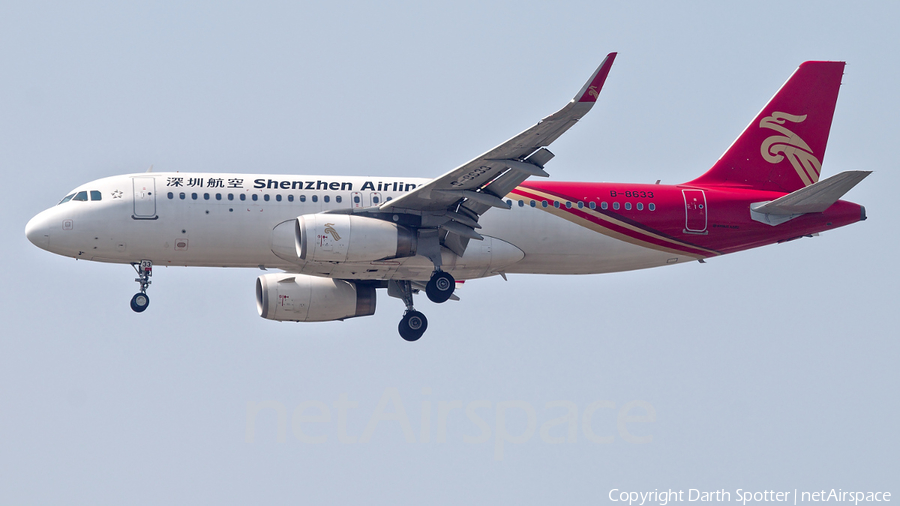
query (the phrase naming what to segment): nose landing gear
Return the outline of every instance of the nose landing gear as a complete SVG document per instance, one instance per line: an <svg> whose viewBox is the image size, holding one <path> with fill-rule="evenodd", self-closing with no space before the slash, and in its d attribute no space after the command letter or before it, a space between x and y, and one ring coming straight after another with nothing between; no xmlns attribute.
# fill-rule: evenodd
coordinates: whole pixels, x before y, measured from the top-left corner
<svg viewBox="0 0 900 506"><path fill-rule="evenodd" d="M139 263L133 261L131 264L138 276L135 280L140 284L140 292L134 295L131 300L131 306L132 310L139 313L144 311L149 305L150 300L146 292L151 282L149 278L152 276L152 262L149 260L143 260Z"/></svg>
<svg viewBox="0 0 900 506"><path fill-rule="evenodd" d="M138 293L133 296L130 304L133 311L140 313L144 311L149 305L149 296L144 293Z"/></svg>

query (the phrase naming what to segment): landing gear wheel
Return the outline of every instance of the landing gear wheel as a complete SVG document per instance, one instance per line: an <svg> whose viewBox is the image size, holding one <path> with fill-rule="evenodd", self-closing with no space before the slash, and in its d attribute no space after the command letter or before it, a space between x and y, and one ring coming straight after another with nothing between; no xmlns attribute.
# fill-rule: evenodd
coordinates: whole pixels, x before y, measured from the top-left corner
<svg viewBox="0 0 900 506"><path fill-rule="evenodd" d="M144 311L149 305L150 300L148 295L145 293L136 293L131 300L131 306L132 310L139 313Z"/></svg>
<svg viewBox="0 0 900 506"><path fill-rule="evenodd" d="M399 324L398 329L401 336L404 340L411 342L418 340L424 333L427 328L427 320L424 314L413 310L406 313Z"/></svg>
<svg viewBox="0 0 900 506"><path fill-rule="evenodd" d="M455 289L455 281L451 274L441 271L435 271L426 286L426 293L428 298L435 303L442 303L448 300L452 295Z"/></svg>
<svg viewBox="0 0 900 506"><path fill-rule="evenodd" d="M139 262L132 262L131 264L138 276L135 280L140 286L140 291L131 298L131 307L134 312L140 313L148 308L150 300L146 292L151 283L150 278L152 275L152 262L149 260L142 260Z"/></svg>

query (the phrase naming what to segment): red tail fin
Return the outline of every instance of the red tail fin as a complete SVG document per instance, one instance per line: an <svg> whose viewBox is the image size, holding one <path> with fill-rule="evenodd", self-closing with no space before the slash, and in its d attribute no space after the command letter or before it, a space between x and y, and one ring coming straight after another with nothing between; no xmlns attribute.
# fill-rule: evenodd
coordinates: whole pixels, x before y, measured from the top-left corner
<svg viewBox="0 0 900 506"><path fill-rule="evenodd" d="M792 192L818 181L845 63L810 61L801 65L712 168L700 177L689 183L704 186L733 186L775 191Z"/></svg>

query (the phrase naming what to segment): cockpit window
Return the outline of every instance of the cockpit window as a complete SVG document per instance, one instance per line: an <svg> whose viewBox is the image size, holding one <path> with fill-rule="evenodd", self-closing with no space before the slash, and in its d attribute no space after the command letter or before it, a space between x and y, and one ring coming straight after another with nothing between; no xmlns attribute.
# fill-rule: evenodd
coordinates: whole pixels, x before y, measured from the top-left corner
<svg viewBox="0 0 900 506"><path fill-rule="evenodd" d="M86 201L88 200L87 191L83 191L79 192L74 196L72 200L75 201Z"/></svg>
<svg viewBox="0 0 900 506"><path fill-rule="evenodd" d="M57 205L65 203L71 200L75 195L74 193L72 194L70 194L63 198Z"/></svg>
<svg viewBox="0 0 900 506"><path fill-rule="evenodd" d="M100 191L92 190L91 192L90 190L90 195L91 201L100 201L102 197L101 193Z"/></svg>

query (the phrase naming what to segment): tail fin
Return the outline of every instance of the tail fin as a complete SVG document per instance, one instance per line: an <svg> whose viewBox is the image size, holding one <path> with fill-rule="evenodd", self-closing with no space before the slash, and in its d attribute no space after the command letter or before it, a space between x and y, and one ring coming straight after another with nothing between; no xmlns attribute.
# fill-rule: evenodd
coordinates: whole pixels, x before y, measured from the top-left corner
<svg viewBox="0 0 900 506"><path fill-rule="evenodd" d="M818 182L845 62L808 61L801 65L711 169L690 183L702 186L731 186L776 191L791 192Z"/></svg>

